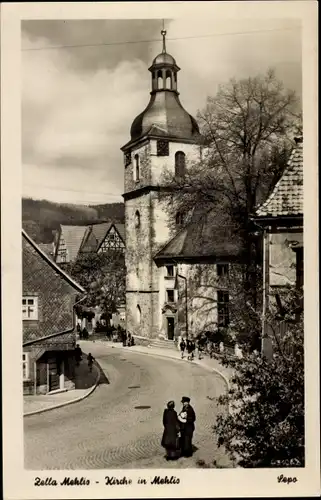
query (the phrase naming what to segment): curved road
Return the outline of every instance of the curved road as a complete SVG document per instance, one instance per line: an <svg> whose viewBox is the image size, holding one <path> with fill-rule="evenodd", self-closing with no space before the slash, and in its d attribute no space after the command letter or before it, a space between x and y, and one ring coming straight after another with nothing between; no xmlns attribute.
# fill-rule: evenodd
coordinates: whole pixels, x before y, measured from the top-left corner
<svg viewBox="0 0 321 500"><path fill-rule="evenodd" d="M162 468L195 467L198 458L209 462L216 459L221 467L228 467L229 463L222 450L217 448L212 428L218 409L216 398L225 390L225 383L219 376L191 363L136 353L129 349L113 348L100 344L89 343L87 351L92 353L109 379L110 384L103 383L97 387L93 394L81 402L45 413L24 418L25 454L25 468L34 470L59 469L146 468L151 467ZM160 445L162 430L162 413L167 401L174 399L179 410L182 395L188 395L195 410L197 419L193 442L197 449L192 458L183 458L174 462L165 462L164 451Z"/></svg>

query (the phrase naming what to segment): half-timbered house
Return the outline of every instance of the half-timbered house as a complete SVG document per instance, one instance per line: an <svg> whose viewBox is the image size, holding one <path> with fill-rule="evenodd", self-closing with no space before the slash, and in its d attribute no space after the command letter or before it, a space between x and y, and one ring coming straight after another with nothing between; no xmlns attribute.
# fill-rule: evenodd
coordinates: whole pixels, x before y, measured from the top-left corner
<svg viewBox="0 0 321 500"><path fill-rule="evenodd" d="M124 224L120 224L108 222L103 222L84 226L69 226L61 225L56 235L54 244L55 248L54 254L56 263L68 263L76 261L81 254L96 253L105 253L111 251L117 251L124 252L125 248L125 233Z"/></svg>

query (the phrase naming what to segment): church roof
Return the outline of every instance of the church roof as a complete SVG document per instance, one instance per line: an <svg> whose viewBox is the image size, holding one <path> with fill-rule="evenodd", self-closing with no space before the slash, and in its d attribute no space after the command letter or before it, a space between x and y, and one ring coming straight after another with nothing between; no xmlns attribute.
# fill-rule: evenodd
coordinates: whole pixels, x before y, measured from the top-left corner
<svg viewBox="0 0 321 500"><path fill-rule="evenodd" d="M259 217L269 217L294 216L303 215L303 148L302 142L298 142L296 146L293 150L287 165L280 179L275 186L272 192L265 202L257 209L256 214Z"/></svg>
<svg viewBox="0 0 321 500"><path fill-rule="evenodd" d="M176 63L175 59L166 51L166 45L165 41L166 31L162 29L163 43L163 51L155 57L149 70L152 76L152 89L149 103L143 112L138 115L133 121L130 132L131 140L122 149L126 149L131 143L150 134L152 128L155 135L166 136L170 139L177 139L189 141L197 141L201 138L198 125L196 121L183 107L179 99L179 93L177 89L177 74L180 70ZM156 133L160 130L160 134Z"/></svg>
<svg viewBox="0 0 321 500"><path fill-rule="evenodd" d="M145 110L134 119L130 132L132 141L137 139L147 134L152 127L157 127L161 129L161 136L165 136L183 139L199 138L200 134L198 125L195 119L185 110L181 104L177 93L165 90L152 94L148 105Z"/></svg>
<svg viewBox="0 0 321 500"><path fill-rule="evenodd" d="M219 216L216 210L212 209L201 214L195 213L191 222L176 235L159 251L155 257L155 261L159 260L174 259L180 260L190 259L194 260L208 258L222 260L240 257L243 253L244 247L240 232L237 226L222 220L222 216Z"/></svg>
<svg viewBox="0 0 321 500"><path fill-rule="evenodd" d="M164 64L176 65L176 61L175 60L171 55L166 52L162 52L155 57L153 61L153 65Z"/></svg>

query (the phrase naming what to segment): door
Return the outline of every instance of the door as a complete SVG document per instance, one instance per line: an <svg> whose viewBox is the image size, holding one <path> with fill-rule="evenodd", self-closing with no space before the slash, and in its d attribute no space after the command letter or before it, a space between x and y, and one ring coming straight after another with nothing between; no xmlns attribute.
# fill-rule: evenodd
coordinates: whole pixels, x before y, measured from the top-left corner
<svg viewBox="0 0 321 500"><path fill-rule="evenodd" d="M53 357L48 360L47 368L48 370L48 392L55 391L53 390L58 390L60 387L60 380L57 363L57 358Z"/></svg>
<svg viewBox="0 0 321 500"><path fill-rule="evenodd" d="M174 317L167 317L167 332L168 340L173 340L174 338L174 332L175 328Z"/></svg>

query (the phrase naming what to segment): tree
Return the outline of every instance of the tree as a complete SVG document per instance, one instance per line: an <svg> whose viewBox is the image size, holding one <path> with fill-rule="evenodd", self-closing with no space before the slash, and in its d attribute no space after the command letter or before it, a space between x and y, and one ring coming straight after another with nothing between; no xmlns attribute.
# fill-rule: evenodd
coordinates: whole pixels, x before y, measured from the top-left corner
<svg viewBox="0 0 321 500"><path fill-rule="evenodd" d="M278 313L271 311L269 321L271 326L270 333L273 343L273 358L268 359L256 352L245 352L242 359L224 357L222 363L234 369L234 374L228 394L219 398L219 402L225 410L229 406L229 412L222 413L218 418L214 428L219 447L223 445L233 460L243 467L304 467L304 350L302 314L296 322L298 300L300 292L289 291L284 305L281 319Z"/></svg>
<svg viewBox="0 0 321 500"><path fill-rule="evenodd" d="M247 226L249 216L253 213L256 206L268 196L286 165L293 142L293 134L301 134L301 120L297 99L294 92L284 89L283 84L277 80L273 71L269 70L266 74L237 81L233 79L228 83L220 87L215 97L208 97L206 107L197 114L206 146L202 160L191 164L184 176L174 177L168 170L163 177L164 186L170 189L175 208L186 213L193 211L195 206L208 209L212 207L218 210L220 206L243 226Z"/></svg>
<svg viewBox="0 0 321 500"><path fill-rule="evenodd" d="M197 221L205 212L214 211L216 219L222 227L230 225L235 227L242 239L245 257L243 261L243 303L248 304L256 310L261 271L261 250L251 219L257 205L264 201L269 194L285 168L292 148L294 135L301 132L301 119L298 102L294 92L284 89L282 82L278 81L273 71L269 70L266 74L237 81L233 79L225 85L221 86L216 96L208 98L205 108L197 114L205 144L202 159L191 163L183 176L174 176L169 170L165 171L162 181L164 187L159 196L167 200L166 208L170 216L172 231L176 230L175 225L175 213L186 214L185 221Z"/></svg>
<svg viewBox="0 0 321 500"><path fill-rule="evenodd" d="M116 311L118 305L125 301L125 264L123 252L112 251L107 253L93 253L83 254L74 262L63 266L69 274L84 287L87 293L87 297L82 304L89 307L101 306L103 312L110 314Z"/></svg>

